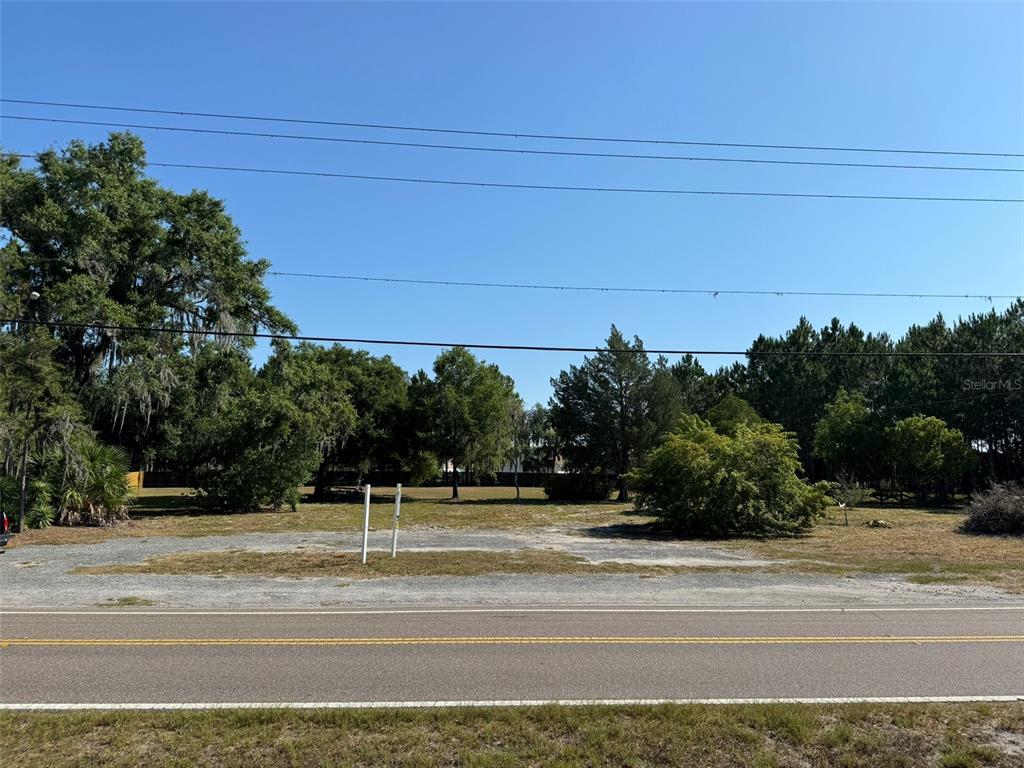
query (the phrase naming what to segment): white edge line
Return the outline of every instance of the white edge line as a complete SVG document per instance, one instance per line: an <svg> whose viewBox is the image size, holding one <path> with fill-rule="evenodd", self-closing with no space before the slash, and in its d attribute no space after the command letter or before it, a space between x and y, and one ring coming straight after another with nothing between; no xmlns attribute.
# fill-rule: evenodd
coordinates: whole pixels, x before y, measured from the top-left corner
<svg viewBox="0 0 1024 768"><path fill-rule="evenodd" d="M707 705L792 704L850 704L1016 702L1024 702L1024 693L1012 695L857 697L692 698L644 699L583 699L407 701L303 702L219 702L197 703L193 702L121 703L0 703L0 711L146 710L283 709L408 709L470 707L600 706Z"/></svg>
<svg viewBox="0 0 1024 768"><path fill-rule="evenodd" d="M54 615L138 616L143 615L168 616L266 616L449 614L510 613L692 613L696 614L763 613L863 613L1024 611L1024 605L1016 605L914 606L791 607L785 608L737 607L552 607L525 607L504 606L464 608L420 608L325 610L279 610L275 609L237 610L196 609L192 610L122 610L108 609L54 610L39 608L0 610L0 616L37 615Z"/></svg>

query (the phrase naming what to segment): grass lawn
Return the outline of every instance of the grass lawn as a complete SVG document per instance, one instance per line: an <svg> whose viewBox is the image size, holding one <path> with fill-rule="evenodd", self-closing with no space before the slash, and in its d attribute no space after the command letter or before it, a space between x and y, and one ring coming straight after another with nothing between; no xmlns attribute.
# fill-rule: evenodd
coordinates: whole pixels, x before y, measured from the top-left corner
<svg viewBox="0 0 1024 768"><path fill-rule="evenodd" d="M842 766L846 768L1008 768L1020 766L1024 750L1024 704L971 704L912 705L672 705L625 707L559 707L398 710L249 710L146 712L3 713L0 717L0 751L8 768L91 766L288 766L587 766L700 766L704 768L807 766Z"/></svg>
<svg viewBox="0 0 1024 768"><path fill-rule="evenodd" d="M342 531L362 528L363 502L302 504L297 511L260 512L247 514L219 514L203 512L185 489L161 489L142 489L130 513L132 519L110 528L71 528L54 526L46 529L27 531L14 537L9 545L91 543L117 537L170 536L194 537L259 532L298 531ZM404 488L400 522L403 528L421 527L510 529L555 526L597 526L630 521L647 521L651 519L634 515L624 519L622 513L631 510L631 505L612 502L577 504L547 502L541 488L522 488L522 501L516 502L512 487L465 487L460 489L462 498L456 502L450 499L450 488ZM390 528L394 506L393 489L375 489L371 504L371 527Z"/></svg>

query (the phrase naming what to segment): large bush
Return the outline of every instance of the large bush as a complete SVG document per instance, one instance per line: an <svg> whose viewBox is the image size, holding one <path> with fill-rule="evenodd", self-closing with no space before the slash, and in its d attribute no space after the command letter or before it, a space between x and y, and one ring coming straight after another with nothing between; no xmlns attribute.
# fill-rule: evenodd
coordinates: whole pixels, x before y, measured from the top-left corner
<svg viewBox="0 0 1024 768"><path fill-rule="evenodd" d="M227 374L222 396L212 399L197 421L194 440L197 483L203 497L212 507L232 511L253 511L268 507L298 506L300 486L309 480L320 465L323 447L350 434L356 416L345 390L345 383L339 380L316 349L305 343L294 348L281 342L258 374L253 374L243 359Z"/></svg>
<svg viewBox="0 0 1024 768"><path fill-rule="evenodd" d="M799 476L800 468L797 444L776 423L737 424L734 436L717 433L706 420L687 415L680 425L649 457L648 462L630 478L637 492L637 510L654 515L677 533L700 536L775 536L792 535L808 530L830 501L821 487L807 485Z"/></svg>
<svg viewBox="0 0 1024 768"><path fill-rule="evenodd" d="M210 506L222 510L248 512L284 506L296 508L300 499L299 486L307 482L319 465L323 432L315 419L290 402L270 392L252 391L219 414L219 429L208 442L210 463L196 470L197 483L203 500Z"/></svg>
<svg viewBox="0 0 1024 768"><path fill-rule="evenodd" d="M1024 535L1024 486L1014 483L993 486L989 491L977 496L971 503L964 529L971 532L980 533Z"/></svg>
<svg viewBox="0 0 1024 768"><path fill-rule="evenodd" d="M545 480L544 491L549 499L563 501L607 501L615 484L615 477L603 474L581 473L553 473Z"/></svg>

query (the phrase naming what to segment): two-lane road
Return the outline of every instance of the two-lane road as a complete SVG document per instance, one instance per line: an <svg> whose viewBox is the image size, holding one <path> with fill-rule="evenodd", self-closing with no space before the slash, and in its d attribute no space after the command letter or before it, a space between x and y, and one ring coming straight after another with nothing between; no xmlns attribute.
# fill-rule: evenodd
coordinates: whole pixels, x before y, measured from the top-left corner
<svg viewBox="0 0 1024 768"><path fill-rule="evenodd" d="M0 704L66 705L215 704L315 704L575 700L948 697L1024 697L1024 606L991 608L770 609L610 608L425 609L368 611L244 612L142 611L0 611Z"/></svg>

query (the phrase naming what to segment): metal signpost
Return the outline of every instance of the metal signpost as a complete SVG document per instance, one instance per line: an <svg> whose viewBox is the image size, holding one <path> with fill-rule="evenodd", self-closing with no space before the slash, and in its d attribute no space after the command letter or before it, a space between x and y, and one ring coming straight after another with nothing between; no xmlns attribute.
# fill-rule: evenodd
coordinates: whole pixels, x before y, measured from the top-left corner
<svg viewBox="0 0 1024 768"><path fill-rule="evenodd" d="M363 564L367 564L368 548L368 537L370 518L371 484L365 485L364 508L364 521L362 541L361 559ZM397 551L398 528L399 522L401 502L401 491L402 487L400 483L396 487L395 506L393 518L393 527L391 547L391 558L396 557Z"/></svg>
<svg viewBox="0 0 1024 768"><path fill-rule="evenodd" d="M400 515L401 497L401 484L399 483L396 487L395 508L393 518L393 530L391 550L391 557L396 558L399 520Z"/></svg>
<svg viewBox="0 0 1024 768"><path fill-rule="evenodd" d="M365 487L364 514L364 523L362 543L362 563L366 565L367 559L368 535L370 516L370 509L371 487L369 483Z"/></svg>

